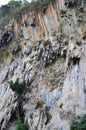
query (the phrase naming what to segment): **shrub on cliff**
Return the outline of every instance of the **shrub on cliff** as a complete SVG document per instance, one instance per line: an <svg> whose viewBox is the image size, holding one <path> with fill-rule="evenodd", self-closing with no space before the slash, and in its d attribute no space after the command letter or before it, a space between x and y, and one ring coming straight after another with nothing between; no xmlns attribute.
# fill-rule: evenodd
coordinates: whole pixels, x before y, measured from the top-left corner
<svg viewBox="0 0 86 130"><path fill-rule="evenodd" d="M15 130L28 130L28 129L27 125L22 122L24 121L22 121L20 116L18 112L16 113L19 115L17 115L16 128Z"/></svg>
<svg viewBox="0 0 86 130"><path fill-rule="evenodd" d="M14 130L28 130L27 125L22 122L23 121L19 120L18 119L16 129Z"/></svg>
<svg viewBox="0 0 86 130"><path fill-rule="evenodd" d="M52 45L50 44L52 43L48 40L44 42L44 46Z"/></svg>
<svg viewBox="0 0 86 130"><path fill-rule="evenodd" d="M24 90L26 86L24 82L20 83L19 84L19 79L17 79L13 84L13 81L11 81L9 82L10 86L11 89L18 94L21 94Z"/></svg>
<svg viewBox="0 0 86 130"><path fill-rule="evenodd" d="M71 129L69 130L86 130L86 115L83 117L79 119L81 120L77 121L74 121L71 126Z"/></svg>

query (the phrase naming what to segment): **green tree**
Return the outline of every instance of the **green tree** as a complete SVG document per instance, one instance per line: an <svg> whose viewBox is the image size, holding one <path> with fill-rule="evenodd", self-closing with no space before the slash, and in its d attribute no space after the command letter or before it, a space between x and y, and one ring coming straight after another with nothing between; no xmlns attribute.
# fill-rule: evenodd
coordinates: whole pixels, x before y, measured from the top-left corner
<svg viewBox="0 0 86 130"><path fill-rule="evenodd" d="M17 79L13 84L13 81L11 81L9 82L10 86L11 89L18 94L24 93L22 92L24 91L26 86L24 82L20 83L19 84L19 79Z"/></svg>
<svg viewBox="0 0 86 130"><path fill-rule="evenodd" d="M28 130L27 126L20 120L18 120L17 123L16 129L14 130Z"/></svg>
<svg viewBox="0 0 86 130"><path fill-rule="evenodd" d="M83 117L79 119L81 120L77 121L74 121L71 126L71 129L69 130L86 130L86 115Z"/></svg>

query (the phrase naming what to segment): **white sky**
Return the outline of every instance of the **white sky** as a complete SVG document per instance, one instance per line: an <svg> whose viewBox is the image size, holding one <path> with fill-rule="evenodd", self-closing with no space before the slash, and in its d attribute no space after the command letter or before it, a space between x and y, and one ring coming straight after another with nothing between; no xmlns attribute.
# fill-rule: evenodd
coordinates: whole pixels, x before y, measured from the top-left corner
<svg viewBox="0 0 86 130"><path fill-rule="evenodd" d="M0 6L3 5L7 4L10 0L0 0ZM32 0L26 0L30 2Z"/></svg>

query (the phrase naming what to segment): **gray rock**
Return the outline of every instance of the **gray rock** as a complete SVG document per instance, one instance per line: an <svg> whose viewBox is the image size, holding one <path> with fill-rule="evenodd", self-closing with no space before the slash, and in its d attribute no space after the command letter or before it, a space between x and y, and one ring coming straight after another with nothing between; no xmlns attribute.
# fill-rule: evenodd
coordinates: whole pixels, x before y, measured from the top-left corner
<svg viewBox="0 0 86 130"><path fill-rule="evenodd" d="M6 67L4 67L1 72L0 75L0 83L1 83L7 79L8 75L8 71L10 70Z"/></svg>
<svg viewBox="0 0 86 130"><path fill-rule="evenodd" d="M32 47L28 47L25 51L24 53L27 57L28 56L30 55L32 51Z"/></svg>

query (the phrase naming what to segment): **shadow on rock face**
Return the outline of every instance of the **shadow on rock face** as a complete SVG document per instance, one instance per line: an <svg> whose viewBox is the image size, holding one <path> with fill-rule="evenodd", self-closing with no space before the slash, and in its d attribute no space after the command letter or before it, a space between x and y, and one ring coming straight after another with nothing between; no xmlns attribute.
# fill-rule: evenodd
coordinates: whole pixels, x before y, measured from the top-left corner
<svg viewBox="0 0 86 130"><path fill-rule="evenodd" d="M70 66L70 64L76 65L77 63L79 66L80 58L81 57L72 57L74 58L70 58L69 61L68 66Z"/></svg>
<svg viewBox="0 0 86 130"><path fill-rule="evenodd" d="M65 2L65 4L68 8L72 8L77 6L81 6L82 4L82 0L69 0ZM83 2L84 2L84 1L83 0Z"/></svg>
<svg viewBox="0 0 86 130"><path fill-rule="evenodd" d="M0 43L0 47L4 45L4 44L9 42L10 40L11 42L12 37L12 33L7 31L5 32L4 33L1 38Z"/></svg>

